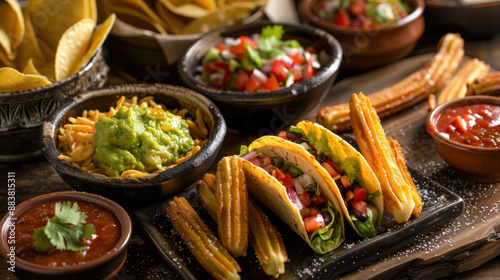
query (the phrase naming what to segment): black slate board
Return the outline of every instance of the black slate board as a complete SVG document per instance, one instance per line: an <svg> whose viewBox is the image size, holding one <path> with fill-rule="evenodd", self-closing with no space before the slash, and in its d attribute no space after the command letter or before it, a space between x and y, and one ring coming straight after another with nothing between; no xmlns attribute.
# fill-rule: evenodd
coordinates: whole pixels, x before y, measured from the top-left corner
<svg viewBox="0 0 500 280"><path fill-rule="evenodd" d="M463 213L464 203L459 196L414 170L409 168L410 172L424 203L422 211L418 218L409 221L403 224L397 224L389 213L384 215L378 236L370 239L358 237L354 231L346 223L346 241L338 248L332 252L322 255L316 253L297 235L285 224L270 212L266 211L274 225L282 235L289 259L286 265L286 273L278 279L330 279L368 264L414 242L420 237L428 234L440 228ZM170 223L165 211L170 200L166 200L130 211L132 217L140 230L140 234L152 243L157 252L172 269L185 279L206 279L211 277L198 263ZM242 279L256 279L273 278L264 274L250 246L246 257L236 259L242 269L241 275ZM214 222L197 199L196 188L191 188L177 195L186 198L209 227L216 233L216 226ZM345 140L356 146L355 140L351 136L343 135Z"/></svg>

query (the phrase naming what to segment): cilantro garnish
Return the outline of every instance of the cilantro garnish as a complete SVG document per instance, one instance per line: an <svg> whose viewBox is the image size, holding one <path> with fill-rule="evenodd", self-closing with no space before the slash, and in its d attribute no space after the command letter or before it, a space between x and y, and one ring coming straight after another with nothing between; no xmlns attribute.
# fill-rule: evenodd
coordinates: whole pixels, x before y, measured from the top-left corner
<svg viewBox="0 0 500 280"><path fill-rule="evenodd" d="M285 52L280 48L284 46L294 48L300 47L300 43L296 40L287 40L285 41L281 40L285 32L282 25L270 25L263 28L262 29L258 42L258 47L259 53L262 58L271 59Z"/></svg>
<svg viewBox="0 0 500 280"><path fill-rule="evenodd" d="M92 224L84 224L87 217L85 213L78 211L78 204L69 202L57 202L55 206L55 215L48 221L46 226L37 229L33 235L34 244L36 251L47 251L53 246L60 250L64 250L81 251L86 249L85 240L92 237L91 236L96 232Z"/></svg>

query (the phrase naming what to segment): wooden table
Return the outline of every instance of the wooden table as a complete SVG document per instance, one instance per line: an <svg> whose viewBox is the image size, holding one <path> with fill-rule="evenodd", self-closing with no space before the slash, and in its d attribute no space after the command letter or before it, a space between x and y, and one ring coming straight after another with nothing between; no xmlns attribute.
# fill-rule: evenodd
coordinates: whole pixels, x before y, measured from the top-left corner
<svg viewBox="0 0 500 280"><path fill-rule="evenodd" d="M383 125L388 135L398 140L403 146L408 165L460 195L466 203L464 214L451 222L440 230L426 236L420 236L417 242L385 258L345 275L344 279L385 279L403 277L415 279L434 279L454 275L454 279L471 279L483 277L500 279L500 184L479 184L462 178L437 156L430 137L426 134L423 120L426 114L425 104L422 103L395 116L384 120ZM331 92L321 105L328 105L347 101L351 93L362 90L367 94L397 81L402 77L420 67L431 55L421 55L432 52L436 49L438 37L429 36L422 39L411 58L360 76L348 77L342 74ZM7 172L15 172L16 184L16 203L18 204L32 197L54 191L73 190L63 182L44 158L38 158L28 162L12 163L0 163L0 215L7 213ZM173 279L177 278L139 235L134 234L129 248L127 261L124 268L117 274L116 279ZM495 69L500 69L500 36L490 40L473 42L465 41L466 56L479 58L487 62ZM8 270L5 258L0 258L0 279L16 279ZM120 83L122 79L116 79L116 72L112 72L110 83ZM316 110L303 118L313 120Z"/></svg>

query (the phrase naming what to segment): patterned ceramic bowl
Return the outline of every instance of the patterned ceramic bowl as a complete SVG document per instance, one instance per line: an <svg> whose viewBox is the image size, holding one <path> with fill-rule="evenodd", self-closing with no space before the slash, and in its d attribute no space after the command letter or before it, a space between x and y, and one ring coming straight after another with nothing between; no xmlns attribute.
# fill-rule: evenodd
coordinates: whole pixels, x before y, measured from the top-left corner
<svg viewBox="0 0 500 280"><path fill-rule="evenodd" d="M39 136L43 121L54 112L68 99L88 89L102 87L106 81L109 69L102 54L102 50L99 50L88 65L72 76L47 86L21 91L0 93L0 162L9 162L27 160L41 155Z"/></svg>

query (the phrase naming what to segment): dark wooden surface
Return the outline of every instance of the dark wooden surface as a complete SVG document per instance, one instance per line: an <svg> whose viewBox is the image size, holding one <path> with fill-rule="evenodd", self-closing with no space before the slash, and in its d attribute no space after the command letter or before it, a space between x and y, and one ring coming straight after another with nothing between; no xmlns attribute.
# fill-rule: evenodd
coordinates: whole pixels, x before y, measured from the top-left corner
<svg viewBox="0 0 500 280"><path fill-rule="evenodd" d="M415 279L436 279L442 277L449 279L500 279L500 195L499 184L478 184L464 179L438 157L424 128L425 104L422 103L382 122L387 133L398 140L402 144L409 165L434 180L460 195L467 202L464 214L442 229L427 236L419 236L419 241L379 261L345 275L344 279L386 279L404 277ZM341 74L332 91L321 105L328 105L347 101L351 93L362 91L368 93L389 85L420 67L431 55L420 55L430 53L435 50L439 37L427 36L422 39L411 57L384 68L359 76L348 74ZM7 172L16 172L16 203L18 204L32 197L53 191L71 190L71 187L63 182L44 158L38 158L29 162L13 163L0 163L0 215L7 213ZM124 268L116 275L114 279L178 279L161 261L147 243L135 233L129 246L128 257ZM500 69L500 35L487 40L477 41L465 41L466 55L484 60L495 69ZM8 270L6 260L0 257L0 279L15 279ZM122 82L118 69L112 69L109 84ZM242 143L255 136L230 131L230 136L240 139ZM220 156L236 153L236 145L225 146ZM315 111L303 118L314 120Z"/></svg>

